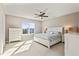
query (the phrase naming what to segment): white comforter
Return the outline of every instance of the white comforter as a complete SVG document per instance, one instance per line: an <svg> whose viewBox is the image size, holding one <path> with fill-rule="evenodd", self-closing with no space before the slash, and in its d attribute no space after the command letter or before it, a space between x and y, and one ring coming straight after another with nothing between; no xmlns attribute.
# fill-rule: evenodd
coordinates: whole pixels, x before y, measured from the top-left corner
<svg viewBox="0 0 79 59"><path fill-rule="evenodd" d="M52 34L44 33L40 33L38 34L33 35L36 36L34 37L45 39L50 41L54 40L58 40L56 39L60 38L60 34Z"/></svg>

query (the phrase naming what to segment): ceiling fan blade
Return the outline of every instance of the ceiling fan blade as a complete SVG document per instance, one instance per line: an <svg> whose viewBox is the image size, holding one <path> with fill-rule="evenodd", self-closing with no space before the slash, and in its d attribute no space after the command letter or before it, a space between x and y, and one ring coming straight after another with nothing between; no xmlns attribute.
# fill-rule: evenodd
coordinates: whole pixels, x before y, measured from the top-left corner
<svg viewBox="0 0 79 59"><path fill-rule="evenodd" d="M47 16L42 16L45 17L49 17Z"/></svg>
<svg viewBox="0 0 79 59"><path fill-rule="evenodd" d="M42 14L39 15L41 16L46 15L44 14L46 13L42 13Z"/></svg>

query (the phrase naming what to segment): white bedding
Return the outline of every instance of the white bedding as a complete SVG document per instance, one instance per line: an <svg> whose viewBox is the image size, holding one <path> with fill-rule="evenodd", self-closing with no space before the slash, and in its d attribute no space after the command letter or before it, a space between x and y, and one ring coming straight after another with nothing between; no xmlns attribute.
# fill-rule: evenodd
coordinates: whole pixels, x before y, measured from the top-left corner
<svg viewBox="0 0 79 59"><path fill-rule="evenodd" d="M57 39L61 37L59 33L55 33L51 34L47 33L41 33L33 35L38 38L40 38L51 41L55 40L59 40Z"/></svg>

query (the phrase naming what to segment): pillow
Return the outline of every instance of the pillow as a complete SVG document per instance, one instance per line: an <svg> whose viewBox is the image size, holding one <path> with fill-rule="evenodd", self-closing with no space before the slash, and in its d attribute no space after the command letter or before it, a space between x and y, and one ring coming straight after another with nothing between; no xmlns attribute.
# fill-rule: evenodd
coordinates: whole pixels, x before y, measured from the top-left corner
<svg viewBox="0 0 79 59"><path fill-rule="evenodd" d="M59 32L52 32L52 34L59 34Z"/></svg>
<svg viewBox="0 0 79 59"><path fill-rule="evenodd" d="M55 31L50 31L46 33L50 34L59 34L59 32Z"/></svg>

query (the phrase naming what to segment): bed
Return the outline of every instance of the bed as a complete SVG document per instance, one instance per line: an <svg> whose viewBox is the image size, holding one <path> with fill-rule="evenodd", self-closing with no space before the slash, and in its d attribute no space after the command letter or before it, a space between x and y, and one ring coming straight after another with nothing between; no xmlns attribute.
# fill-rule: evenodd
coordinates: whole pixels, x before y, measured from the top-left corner
<svg viewBox="0 0 79 59"><path fill-rule="evenodd" d="M34 36L34 41L42 44L48 47L49 49L50 47L51 46L61 41L62 41L62 31L63 33L62 29L64 28L60 27L49 27L46 33L42 33L36 34Z"/></svg>

